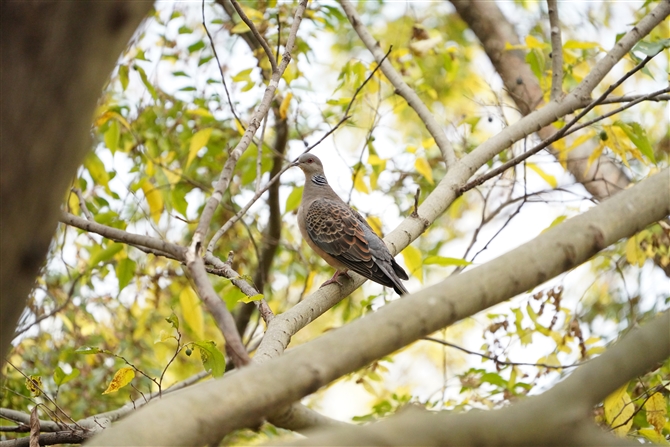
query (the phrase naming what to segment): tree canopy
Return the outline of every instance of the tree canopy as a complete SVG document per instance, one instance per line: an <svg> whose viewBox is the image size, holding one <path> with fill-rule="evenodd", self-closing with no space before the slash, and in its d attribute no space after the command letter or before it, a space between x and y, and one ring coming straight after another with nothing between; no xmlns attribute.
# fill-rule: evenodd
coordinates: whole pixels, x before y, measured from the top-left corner
<svg viewBox="0 0 670 447"><path fill-rule="evenodd" d="M23 5L3 6L3 30L14 17L34 17L34 24L17 18L3 44L3 94L17 84L2 105L3 347L8 350L1 372L0 446L88 442L92 445L235 445L285 441L310 445L630 444L670 442L670 198L668 88L670 2L568 4L550 0L543 2L295 2L218 0L210 3L157 3L152 7L62 6L36 12ZM296 219L304 178L290 163L308 150L322 158L330 184L342 199L360 212L410 274L407 298L353 274L340 285L319 286L335 272L301 240ZM66 77L67 62L23 44L41 38L77 58ZM75 24L87 15L105 25L63 35L56 20ZM37 87L41 101L23 97ZM35 109L41 129L26 118Z"/></svg>

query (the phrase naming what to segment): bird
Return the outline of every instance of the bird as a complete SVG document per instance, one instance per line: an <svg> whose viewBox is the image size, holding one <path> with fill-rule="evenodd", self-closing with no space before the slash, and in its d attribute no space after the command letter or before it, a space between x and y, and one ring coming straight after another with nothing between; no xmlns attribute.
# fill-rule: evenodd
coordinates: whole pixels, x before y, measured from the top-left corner
<svg viewBox="0 0 670 447"><path fill-rule="evenodd" d="M307 244L336 271L331 279L323 283L321 287L335 283L342 285L338 280L340 276L351 277L346 273L350 270L384 286L391 287L400 295L409 294L401 280L409 280L408 276L404 269L397 263L385 244L362 216L343 201L329 185L325 176L323 165L319 158L309 153L304 153L292 165L301 169L305 176L305 185L297 216L300 231Z"/></svg>

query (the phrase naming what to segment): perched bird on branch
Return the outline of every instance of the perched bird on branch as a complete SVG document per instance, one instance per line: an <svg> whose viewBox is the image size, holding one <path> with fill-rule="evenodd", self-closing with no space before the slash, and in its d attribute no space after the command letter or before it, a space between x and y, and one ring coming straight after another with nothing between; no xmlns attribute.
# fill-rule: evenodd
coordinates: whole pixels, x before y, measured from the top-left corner
<svg viewBox="0 0 670 447"><path fill-rule="evenodd" d="M341 276L348 276L347 271L351 270L377 283L392 288L400 295L409 293L400 280L408 280L408 275L392 256L387 247L358 212L352 209L332 190L325 177L322 162L314 155L308 153L302 155L293 165L301 168L305 175L305 184L301 203L298 213L298 224L303 237L310 247L330 265L336 269L334 276L329 280L323 283L321 287L333 283L342 284L337 280Z"/></svg>

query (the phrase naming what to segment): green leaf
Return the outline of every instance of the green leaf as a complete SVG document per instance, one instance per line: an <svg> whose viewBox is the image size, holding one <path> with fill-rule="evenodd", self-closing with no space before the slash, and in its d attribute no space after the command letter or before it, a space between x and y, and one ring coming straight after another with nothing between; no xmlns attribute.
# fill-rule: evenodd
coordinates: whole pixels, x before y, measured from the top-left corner
<svg viewBox="0 0 670 447"><path fill-rule="evenodd" d="M222 377L225 371L226 364L224 355L216 348L216 344L212 341L196 341L194 343L199 349L203 366L207 371L211 371L213 378Z"/></svg>
<svg viewBox="0 0 670 447"><path fill-rule="evenodd" d="M107 172L103 163L97 155L93 152L89 152L84 160L84 166L88 171L95 183L107 187L109 180L109 175Z"/></svg>
<svg viewBox="0 0 670 447"><path fill-rule="evenodd" d="M124 249L125 245L120 243L111 243L103 249L95 252L91 256L89 263L90 267L94 267L103 262L110 260L113 256L119 252Z"/></svg>
<svg viewBox="0 0 670 447"><path fill-rule="evenodd" d="M285 209L285 213L289 213L298 207L301 201L304 187L300 186L301 187L295 187L289 195L286 201Z"/></svg>
<svg viewBox="0 0 670 447"><path fill-rule="evenodd" d="M117 150L120 137L120 127L118 121L114 119L112 119L107 130L104 135L105 144L113 153Z"/></svg>
<svg viewBox="0 0 670 447"><path fill-rule="evenodd" d="M239 72L231 78L234 82L247 81L251 81L250 74L253 70L253 68L249 68Z"/></svg>
<svg viewBox="0 0 670 447"><path fill-rule="evenodd" d="M423 262L424 265L429 265L436 264L442 266L467 266L472 265L472 263L463 259L457 258L446 257L438 256L428 256Z"/></svg>
<svg viewBox="0 0 670 447"><path fill-rule="evenodd" d="M199 150L205 146L208 142L212 133L213 128L207 128L199 130L195 133L191 139L189 149L188 157L186 167L188 167L192 161L196 156Z"/></svg>
<svg viewBox="0 0 670 447"><path fill-rule="evenodd" d="M175 71L171 73L173 74L172 75L176 77L190 77L188 74L183 71Z"/></svg>
<svg viewBox="0 0 670 447"><path fill-rule="evenodd" d="M187 26L183 25L178 29L178 34L188 34L193 32L193 30Z"/></svg>
<svg viewBox="0 0 670 447"><path fill-rule="evenodd" d="M118 72L120 83L121 81L122 90L125 91L129 83L129 67L126 65L121 65Z"/></svg>
<svg viewBox="0 0 670 447"><path fill-rule="evenodd" d="M115 270L118 282L119 293L128 285L134 276L136 267L136 262L131 259L126 257L118 262Z"/></svg>
<svg viewBox="0 0 670 447"><path fill-rule="evenodd" d="M143 83L151 95L154 100L156 100L158 96L156 90L153 85L149 82L147 75L143 68L136 64L132 66L138 73L140 76Z"/></svg>
<svg viewBox="0 0 670 447"><path fill-rule="evenodd" d="M640 151L644 155L655 164L656 162L653 150L647 136L646 131L639 123L635 122L626 123L618 120L613 124L623 130L623 131Z"/></svg>
<svg viewBox="0 0 670 447"><path fill-rule="evenodd" d="M183 185L176 185L171 193L172 203L173 208L183 216L186 217L186 215L188 204L185 198L188 191Z"/></svg>
<svg viewBox="0 0 670 447"><path fill-rule="evenodd" d="M177 316L173 311L170 316L168 318L164 319L172 325L174 329L178 330L179 328L179 320Z"/></svg>
<svg viewBox="0 0 670 447"><path fill-rule="evenodd" d="M653 57L665 48L670 48L670 39L664 39L654 42L640 41L633 47L632 51L634 52L638 51L648 56Z"/></svg>
<svg viewBox="0 0 670 447"><path fill-rule="evenodd" d="M97 354L102 352L99 348L95 347L93 347L83 346L74 351L76 352L74 353L88 355L93 354Z"/></svg>
<svg viewBox="0 0 670 447"><path fill-rule="evenodd" d="M59 365L54 372L53 377L55 382L58 387L74 379L80 375L80 370L76 368L73 369L71 373L67 374L64 372Z"/></svg>
<svg viewBox="0 0 670 447"><path fill-rule="evenodd" d="M188 50L190 54L196 51L203 49L205 46L205 44L203 40L200 40L195 43L187 47Z"/></svg>

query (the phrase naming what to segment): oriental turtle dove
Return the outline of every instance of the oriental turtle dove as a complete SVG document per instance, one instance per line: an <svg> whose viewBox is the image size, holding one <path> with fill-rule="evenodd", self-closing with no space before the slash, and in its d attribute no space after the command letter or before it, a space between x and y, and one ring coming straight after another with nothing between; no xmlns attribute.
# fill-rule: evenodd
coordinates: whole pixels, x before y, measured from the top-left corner
<svg viewBox="0 0 670 447"><path fill-rule="evenodd" d="M377 283L392 288L400 295L409 293L400 280L408 280L408 275L392 256L387 247L358 212L350 208L332 189L327 182L321 161L315 156L307 153L300 156L293 165L301 168L305 175L305 183L301 204L298 211L298 224L303 237L309 246L330 265L337 270L334 276L323 284L339 283L338 278L341 274L347 276L347 271L351 270Z"/></svg>

